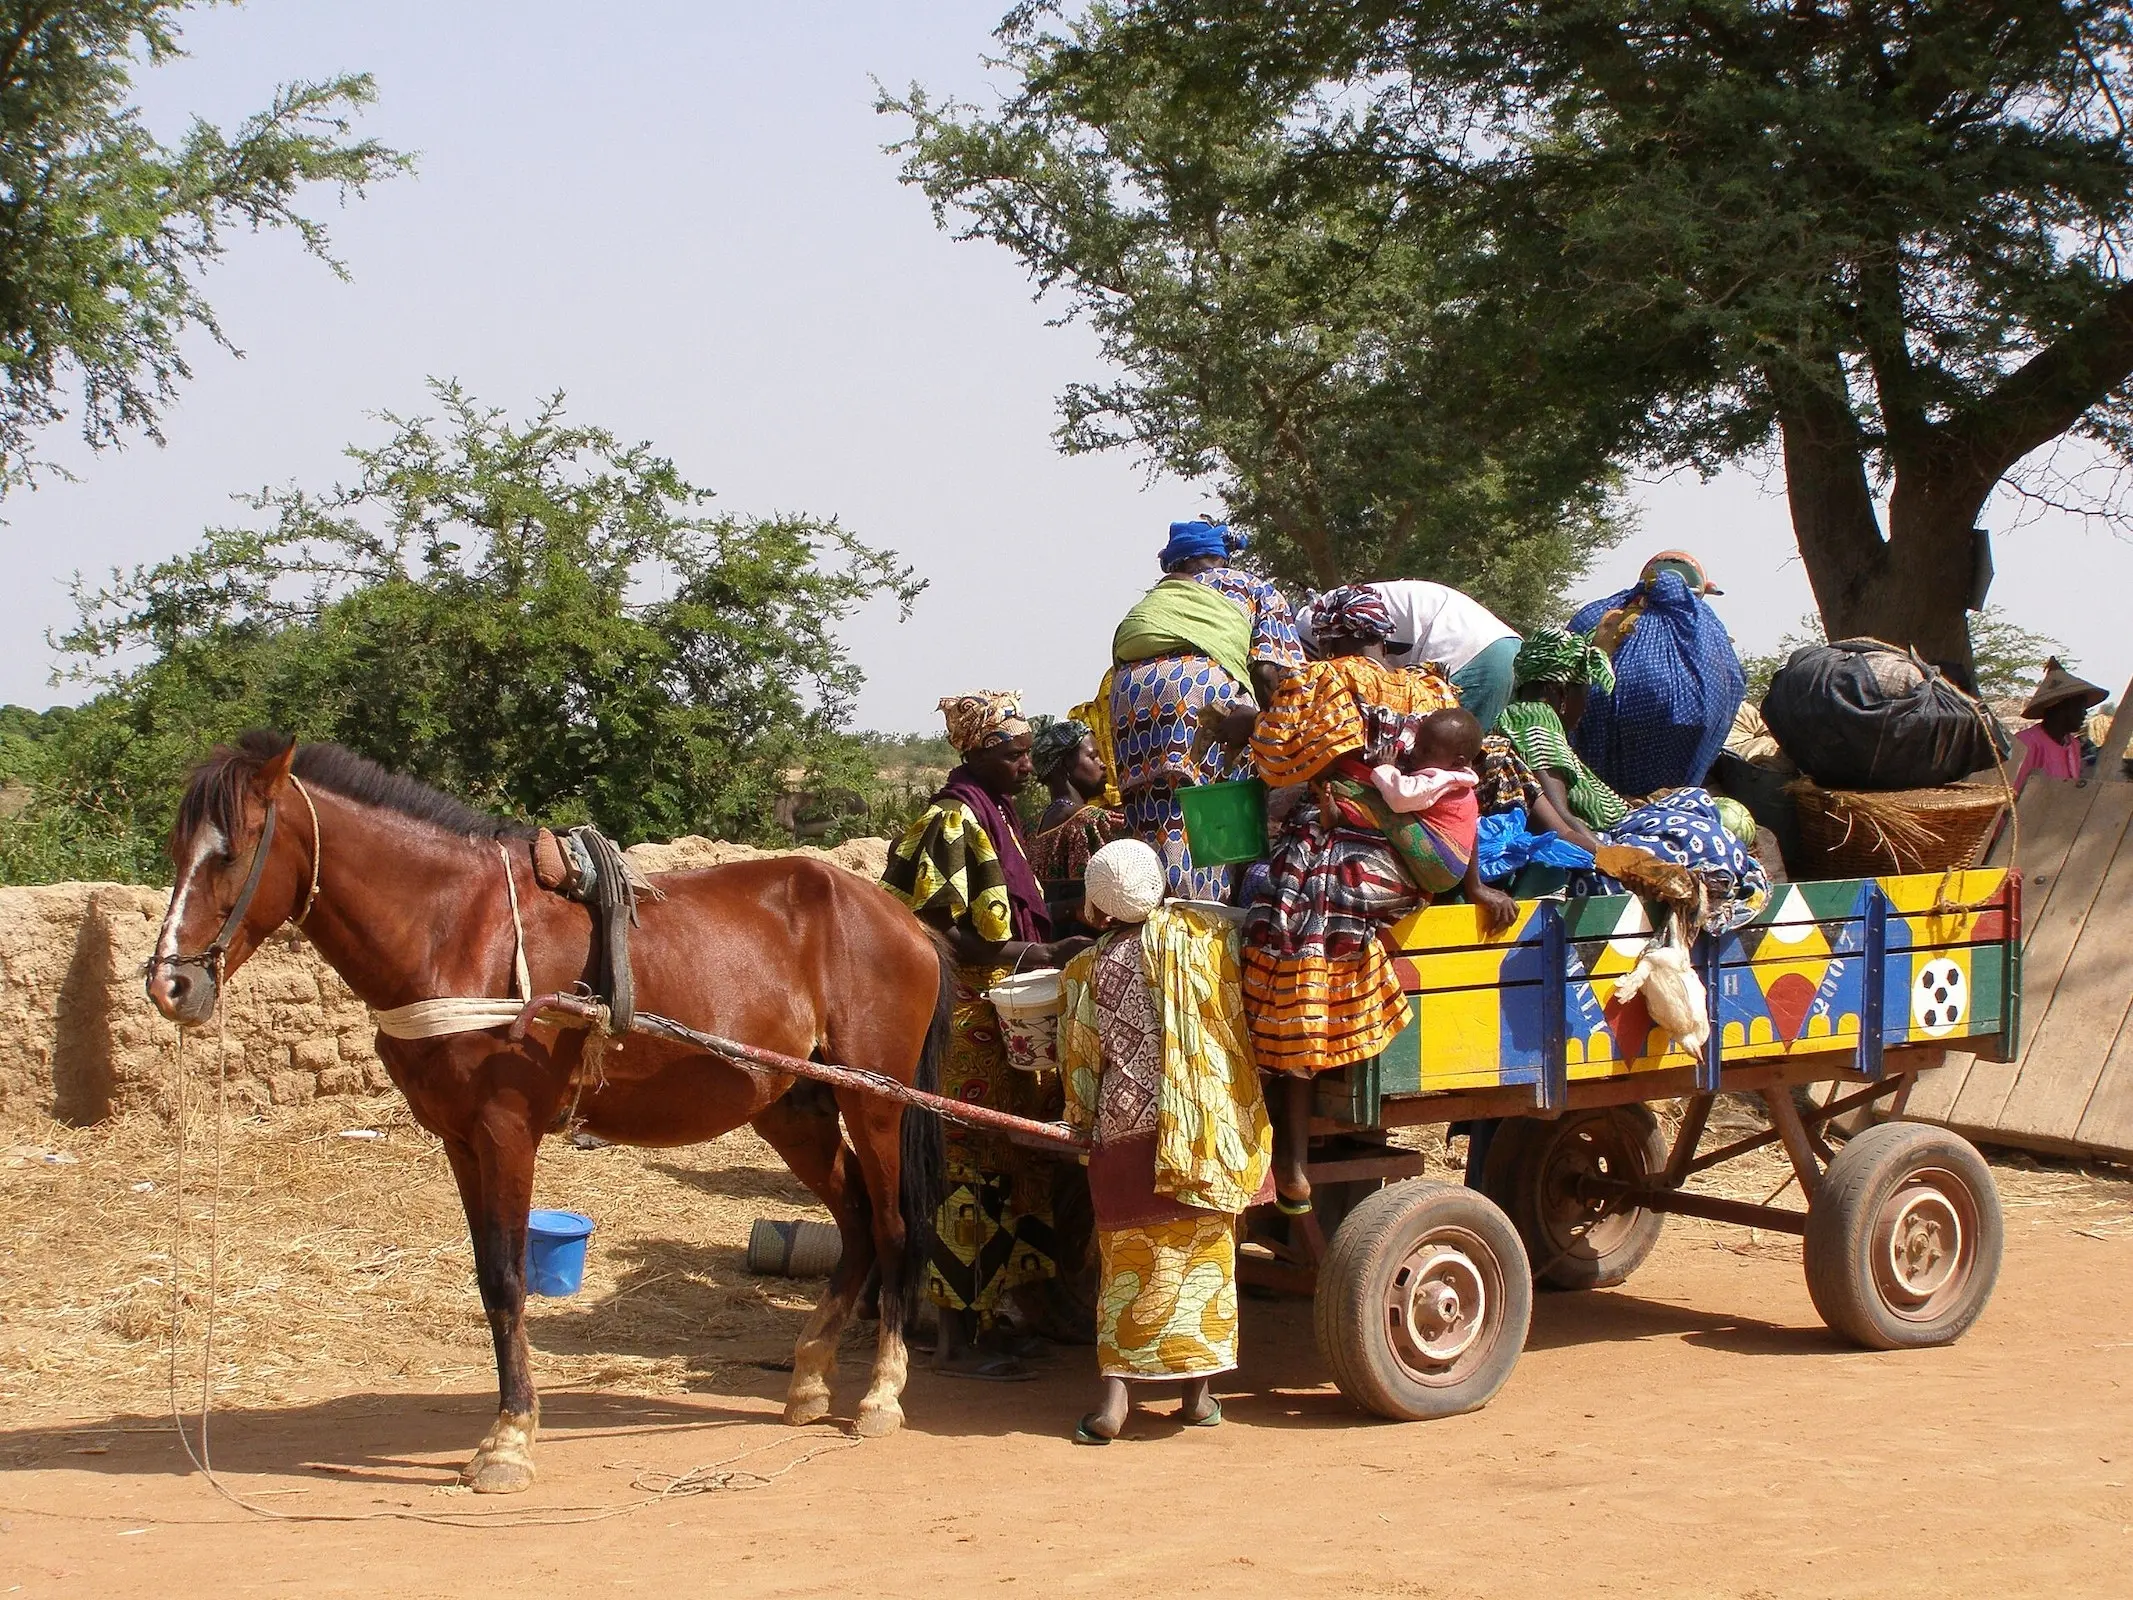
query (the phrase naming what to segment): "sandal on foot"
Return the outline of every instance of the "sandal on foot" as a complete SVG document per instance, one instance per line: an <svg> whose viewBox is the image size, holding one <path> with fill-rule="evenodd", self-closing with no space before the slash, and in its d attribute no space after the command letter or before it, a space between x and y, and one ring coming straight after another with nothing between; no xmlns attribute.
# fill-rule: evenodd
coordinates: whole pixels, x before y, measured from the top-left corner
<svg viewBox="0 0 2133 1600"><path fill-rule="evenodd" d="M1092 1413L1083 1417L1077 1424L1072 1435L1073 1442L1078 1445L1103 1446L1113 1442L1113 1437L1096 1431L1092 1426L1096 1414Z"/></svg>
<svg viewBox="0 0 2133 1600"><path fill-rule="evenodd" d="M1275 1203L1277 1211L1284 1216L1297 1217L1308 1215L1314 1210L1313 1201L1308 1197L1298 1200L1277 1194Z"/></svg>

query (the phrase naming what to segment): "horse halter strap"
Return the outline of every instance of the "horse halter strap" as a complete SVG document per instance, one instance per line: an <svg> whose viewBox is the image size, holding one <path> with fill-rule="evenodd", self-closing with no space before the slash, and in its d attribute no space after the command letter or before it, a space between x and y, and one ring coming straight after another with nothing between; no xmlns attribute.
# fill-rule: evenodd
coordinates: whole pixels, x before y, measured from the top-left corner
<svg viewBox="0 0 2133 1600"><path fill-rule="evenodd" d="M196 955L174 954L161 960L172 966L198 965L219 976L221 961L255 898L276 832L278 811L270 801L240 892L210 944ZM292 773L289 780L305 803L313 825L312 874L302 907L289 920L300 926L313 908L319 891L322 862L322 840L316 808L303 784Z"/></svg>

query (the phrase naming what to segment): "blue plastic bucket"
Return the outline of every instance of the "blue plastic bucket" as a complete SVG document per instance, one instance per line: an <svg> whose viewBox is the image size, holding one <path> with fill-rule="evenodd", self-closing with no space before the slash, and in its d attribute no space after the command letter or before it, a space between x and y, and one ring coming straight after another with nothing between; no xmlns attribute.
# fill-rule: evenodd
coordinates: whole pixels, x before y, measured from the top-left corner
<svg viewBox="0 0 2133 1600"><path fill-rule="evenodd" d="M596 1226L590 1217L572 1211L536 1209L529 1214L526 1273L528 1293L549 1297L565 1297L576 1294L582 1286L589 1236Z"/></svg>

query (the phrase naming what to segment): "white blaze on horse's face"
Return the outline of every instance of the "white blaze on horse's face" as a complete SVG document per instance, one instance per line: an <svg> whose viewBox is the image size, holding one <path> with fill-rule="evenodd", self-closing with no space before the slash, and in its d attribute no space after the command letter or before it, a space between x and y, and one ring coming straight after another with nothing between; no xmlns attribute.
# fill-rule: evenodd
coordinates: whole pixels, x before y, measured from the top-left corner
<svg viewBox="0 0 2133 1600"><path fill-rule="evenodd" d="M211 973L181 970L174 964L186 951L185 931L189 910L203 902L207 908L206 930L190 941L193 955L206 945L223 913L215 908L214 883L217 865L228 855L228 841L219 829L208 823L197 828L176 878L169 907L159 933L148 988L149 999L167 1019L187 1022L201 1020L213 1007L215 985Z"/></svg>
<svg viewBox="0 0 2133 1600"><path fill-rule="evenodd" d="M196 832L186 861L177 875L170 905L160 932L155 954L161 959L174 958L179 952L180 933L189 903L200 893L205 892L203 867L228 850L227 841L219 829L204 823Z"/></svg>

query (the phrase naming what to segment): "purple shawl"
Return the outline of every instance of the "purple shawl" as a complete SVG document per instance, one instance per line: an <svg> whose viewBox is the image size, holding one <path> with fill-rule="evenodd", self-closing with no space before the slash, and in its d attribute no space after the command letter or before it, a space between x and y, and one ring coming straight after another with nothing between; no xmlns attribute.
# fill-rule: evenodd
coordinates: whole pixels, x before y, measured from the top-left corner
<svg viewBox="0 0 2133 1600"><path fill-rule="evenodd" d="M1041 885L1026 857L1023 834L1018 815L980 785L964 767L955 768L934 798L936 802L952 799L966 806L993 842L1012 909L1012 937L1017 940L1042 943L1050 941L1052 930Z"/></svg>

